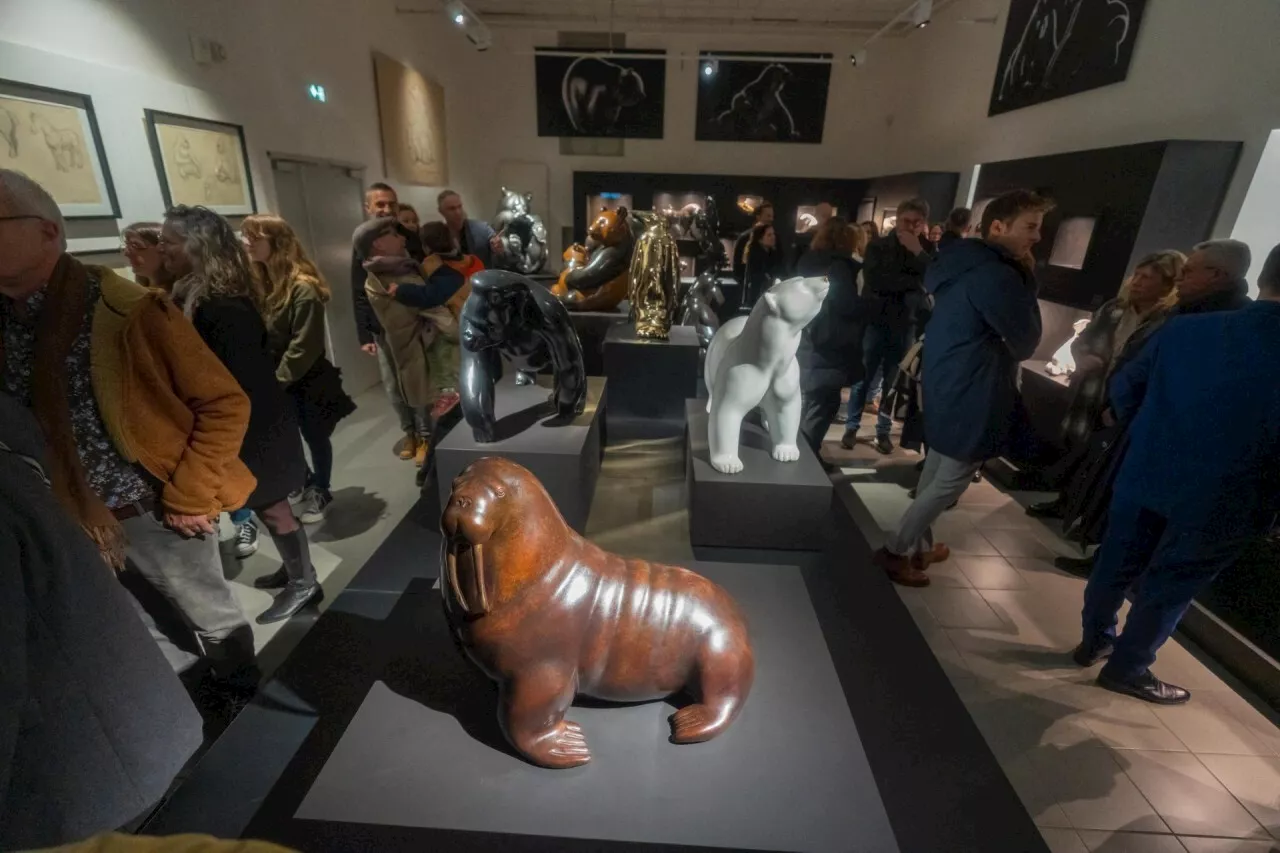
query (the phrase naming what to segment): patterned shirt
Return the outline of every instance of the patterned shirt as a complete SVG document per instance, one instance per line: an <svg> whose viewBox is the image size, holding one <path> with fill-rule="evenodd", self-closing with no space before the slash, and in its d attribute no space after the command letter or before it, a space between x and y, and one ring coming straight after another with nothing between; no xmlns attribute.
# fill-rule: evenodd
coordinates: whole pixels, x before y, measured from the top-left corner
<svg viewBox="0 0 1280 853"><path fill-rule="evenodd" d="M86 318L65 362L72 429L88 484L110 509L155 497L155 491L142 474L119 454L102 420L93 392L91 372L91 332L93 312L101 296L101 281L90 271L87 283ZM0 387L29 409L32 405L32 384L39 379L34 376L34 349L36 324L47 298L44 288L26 299L26 317L20 317L14 312L11 299L0 298L0 325L3 335L4 369Z"/></svg>

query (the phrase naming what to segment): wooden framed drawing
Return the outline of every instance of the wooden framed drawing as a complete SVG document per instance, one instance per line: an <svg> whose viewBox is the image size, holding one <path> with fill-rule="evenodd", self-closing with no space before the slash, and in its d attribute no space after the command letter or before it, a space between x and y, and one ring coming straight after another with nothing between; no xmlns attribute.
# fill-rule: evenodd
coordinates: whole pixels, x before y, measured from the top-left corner
<svg viewBox="0 0 1280 853"><path fill-rule="evenodd" d="M20 171L37 181L53 196L65 218L119 218L120 212L91 98L86 95L0 79L0 167Z"/></svg>
<svg viewBox="0 0 1280 853"><path fill-rule="evenodd" d="M151 110L145 110L147 129L166 207L177 205L202 205L224 216L242 216L257 212L243 127L238 125L195 118Z"/></svg>

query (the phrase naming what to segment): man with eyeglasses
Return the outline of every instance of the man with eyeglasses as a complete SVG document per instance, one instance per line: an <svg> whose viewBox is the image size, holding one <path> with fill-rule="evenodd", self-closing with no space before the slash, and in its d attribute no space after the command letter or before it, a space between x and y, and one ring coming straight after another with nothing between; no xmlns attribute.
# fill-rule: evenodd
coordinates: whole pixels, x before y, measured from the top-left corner
<svg viewBox="0 0 1280 853"><path fill-rule="evenodd" d="M1178 303L1170 316L1180 316L1238 309L1250 304L1246 276L1251 263L1250 249L1246 244L1235 240L1214 240L1198 244L1184 265L1177 283Z"/></svg>
<svg viewBox="0 0 1280 853"><path fill-rule="evenodd" d="M47 191L22 173L0 169L0 389L34 412L48 447L49 475L56 497L95 544L108 565L150 585L180 613L190 635L172 639L140 604L138 610L175 671L190 670L199 658L186 649L196 644L210 664L211 685L235 700L251 694L258 679L252 631L222 572L214 520L222 510L242 506L256 484L238 456L248 423L249 401L233 377L166 296L120 277L106 267L83 265L68 253L62 213Z"/></svg>

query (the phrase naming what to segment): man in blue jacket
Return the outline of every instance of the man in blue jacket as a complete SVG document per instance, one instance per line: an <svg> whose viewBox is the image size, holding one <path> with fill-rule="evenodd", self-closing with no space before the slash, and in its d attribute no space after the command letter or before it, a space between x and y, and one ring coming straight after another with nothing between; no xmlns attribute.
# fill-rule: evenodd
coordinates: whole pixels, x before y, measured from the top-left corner
<svg viewBox="0 0 1280 853"><path fill-rule="evenodd" d="M1085 667L1110 656L1096 680L1101 687L1159 704L1179 704L1190 700L1190 691L1161 681L1148 669L1196 594L1238 557L1246 543L1273 523L1280 508L1280 249L1273 249L1259 278L1260 300L1237 310L1171 319L1110 382L1111 410L1119 421L1131 420L1129 447L1114 485L1107 530L1084 597L1082 642L1072 657ZM1136 582L1137 590L1123 633L1116 637L1117 616L1127 590ZM1230 427L1222 428L1222 401L1230 405ZM1214 438L1211 452L1195 451L1210 434Z"/></svg>
<svg viewBox="0 0 1280 853"><path fill-rule="evenodd" d="M924 285L936 302L926 330L921 370L925 436L929 450L915 499L874 559L895 582L909 586L928 586L927 566L950 556L945 545L934 543L930 526L964 491L983 462L1001 454L1016 421L1019 364L1033 354L1040 341L1042 327L1033 271L1032 247L1039 242L1044 213L1052 206L1043 197L1023 189L994 198L983 213L982 240L959 241L929 266Z"/></svg>

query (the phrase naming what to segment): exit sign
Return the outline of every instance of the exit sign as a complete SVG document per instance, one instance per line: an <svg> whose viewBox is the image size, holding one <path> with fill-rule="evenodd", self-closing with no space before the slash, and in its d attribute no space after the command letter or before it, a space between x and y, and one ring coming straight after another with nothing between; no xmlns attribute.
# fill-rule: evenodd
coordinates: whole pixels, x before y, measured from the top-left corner
<svg viewBox="0 0 1280 853"><path fill-rule="evenodd" d="M316 84L311 84L308 88L308 94L312 99L322 103L326 102L327 98L325 89L323 86Z"/></svg>

